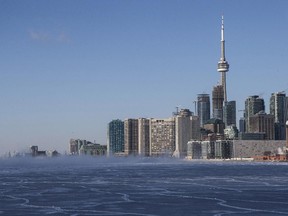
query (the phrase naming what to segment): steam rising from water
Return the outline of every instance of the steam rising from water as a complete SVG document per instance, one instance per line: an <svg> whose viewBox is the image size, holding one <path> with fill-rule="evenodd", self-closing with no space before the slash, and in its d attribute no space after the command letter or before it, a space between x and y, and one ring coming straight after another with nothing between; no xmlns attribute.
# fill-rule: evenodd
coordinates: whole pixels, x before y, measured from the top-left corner
<svg viewBox="0 0 288 216"><path fill-rule="evenodd" d="M39 215L51 214L56 215L190 215L238 215L242 214L255 215L288 215L288 192L287 188L288 182L288 163L219 162L197 161L198 162L185 161L173 158L152 158L130 157L125 158L117 157L103 158L89 157L69 157L64 156L55 158L13 158L0 160L0 215L13 215L17 214L26 215L34 214Z"/></svg>

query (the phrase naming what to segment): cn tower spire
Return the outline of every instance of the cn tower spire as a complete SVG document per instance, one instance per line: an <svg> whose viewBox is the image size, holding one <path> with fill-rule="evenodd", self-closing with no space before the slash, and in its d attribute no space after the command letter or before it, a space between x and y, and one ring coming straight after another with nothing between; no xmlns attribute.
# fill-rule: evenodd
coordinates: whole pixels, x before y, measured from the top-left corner
<svg viewBox="0 0 288 216"><path fill-rule="evenodd" d="M225 47L224 30L224 16L222 15L221 33L221 52L220 61L218 63L218 69L217 69L221 74L221 85L223 86L224 94L224 103L228 102L227 101L226 81L226 71L227 73L229 69L229 65L227 61L226 62L225 53Z"/></svg>

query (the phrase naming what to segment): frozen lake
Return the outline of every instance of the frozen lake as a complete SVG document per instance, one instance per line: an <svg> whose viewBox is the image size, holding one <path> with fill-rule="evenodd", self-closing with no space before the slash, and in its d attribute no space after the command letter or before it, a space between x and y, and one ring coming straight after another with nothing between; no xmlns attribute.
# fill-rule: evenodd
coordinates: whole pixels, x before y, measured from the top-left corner
<svg viewBox="0 0 288 216"><path fill-rule="evenodd" d="M5 215L145 215L213 215L217 216L224 215L288 215L288 163L214 162L190 162L168 159L136 158L99 159L95 158L60 157L55 159L26 158L14 159L0 159L0 214Z"/></svg>

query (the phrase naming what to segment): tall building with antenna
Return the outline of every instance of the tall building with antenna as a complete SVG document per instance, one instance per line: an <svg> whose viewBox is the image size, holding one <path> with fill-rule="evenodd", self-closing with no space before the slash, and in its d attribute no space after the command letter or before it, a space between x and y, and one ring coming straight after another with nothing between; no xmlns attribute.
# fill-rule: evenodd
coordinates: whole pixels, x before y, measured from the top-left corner
<svg viewBox="0 0 288 216"><path fill-rule="evenodd" d="M224 16L222 16L221 34L221 52L220 61L218 63L218 69L217 69L220 74L221 72L221 83L220 83L223 87L224 101L224 105L227 101L227 97L226 80L226 73L227 73L229 69L229 65L227 61L226 62L225 53L225 47L224 30Z"/></svg>

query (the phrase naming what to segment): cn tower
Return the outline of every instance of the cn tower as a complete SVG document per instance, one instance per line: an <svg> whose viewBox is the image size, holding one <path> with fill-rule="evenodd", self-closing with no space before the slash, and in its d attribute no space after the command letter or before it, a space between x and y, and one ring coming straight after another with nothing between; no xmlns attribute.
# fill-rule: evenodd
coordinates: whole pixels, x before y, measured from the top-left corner
<svg viewBox="0 0 288 216"><path fill-rule="evenodd" d="M220 61L218 63L218 69L217 69L221 74L221 84L223 88L224 96L224 104L228 103L227 102L227 98L226 81L226 71L227 73L229 69L229 65L227 61L226 62L225 53L225 48L224 31L224 16L222 16L221 34L221 54Z"/></svg>

